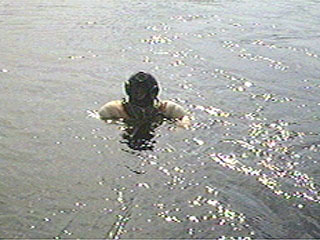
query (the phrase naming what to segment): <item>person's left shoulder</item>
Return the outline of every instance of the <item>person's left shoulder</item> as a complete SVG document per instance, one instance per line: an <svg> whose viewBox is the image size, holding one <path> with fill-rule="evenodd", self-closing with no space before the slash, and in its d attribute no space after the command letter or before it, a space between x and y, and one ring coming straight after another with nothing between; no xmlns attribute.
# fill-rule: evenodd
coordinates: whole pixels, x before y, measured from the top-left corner
<svg viewBox="0 0 320 240"><path fill-rule="evenodd" d="M104 120L113 119L128 118L128 116L123 106L123 101L119 100L115 100L107 103L100 108L98 112L100 116L100 118Z"/></svg>

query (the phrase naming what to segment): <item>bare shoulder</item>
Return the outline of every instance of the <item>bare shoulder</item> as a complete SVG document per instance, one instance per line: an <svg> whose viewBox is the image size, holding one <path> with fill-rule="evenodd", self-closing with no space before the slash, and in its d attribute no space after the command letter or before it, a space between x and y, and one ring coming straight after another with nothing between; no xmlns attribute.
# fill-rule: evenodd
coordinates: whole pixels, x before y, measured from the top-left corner
<svg viewBox="0 0 320 240"><path fill-rule="evenodd" d="M180 105L172 101L168 100L165 100L160 102L160 110L164 115L166 117L177 120L176 121L176 124L181 127L185 128L189 128L191 124L191 121L188 112Z"/></svg>
<svg viewBox="0 0 320 240"><path fill-rule="evenodd" d="M171 118L181 118L187 114L186 110L180 105L172 101L168 100L165 100L160 102L160 109L166 117Z"/></svg>
<svg viewBox="0 0 320 240"><path fill-rule="evenodd" d="M100 116L101 119L112 119L127 118L127 115L124 109L123 104L121 100L116 100L108 102L101 107L98 112Z"/></svg>

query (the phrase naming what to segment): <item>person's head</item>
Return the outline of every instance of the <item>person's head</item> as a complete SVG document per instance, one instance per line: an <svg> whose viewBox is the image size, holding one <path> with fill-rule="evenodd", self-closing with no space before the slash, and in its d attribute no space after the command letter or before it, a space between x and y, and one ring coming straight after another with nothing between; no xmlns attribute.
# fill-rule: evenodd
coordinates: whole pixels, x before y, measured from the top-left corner
<svg viewBox="0 0 320 240"><path fill-rule="evenodd" d="M138 72L130 77L129 79L125 84L125 90L127 94L129 97L129 102L130 102L137 105L141 107L146 107L154 104L154 100L156 100L159 92L159 87L157 82L155 78L150 74L142 72Z"/></svg>

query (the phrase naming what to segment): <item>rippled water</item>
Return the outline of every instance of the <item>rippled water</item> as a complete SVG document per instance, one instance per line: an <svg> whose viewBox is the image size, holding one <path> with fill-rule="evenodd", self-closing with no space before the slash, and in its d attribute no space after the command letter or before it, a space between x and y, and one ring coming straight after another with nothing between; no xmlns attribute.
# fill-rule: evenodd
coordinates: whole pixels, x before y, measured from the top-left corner
<svg viewBox="0 0 320 240"><path fill-rule="evenodd" d="M320 238L319 156L320 144L320 56L319 43L320 5L318 1L284 0L270 2L265 0L211 1L139 1L133 0L107 1L97 0L15 1L3 0L0 4L0 214L0 238L231 238ZM178 129L168 122L155 129L154 150L135 151L123 143L123 124L110 124L88 117L88 111L97 109L107 101L123 98L123 82L132 74L140 70L149 71L157 77L162 87L161 98L174 100L187 108L195 118L191 130Z"/></svg>

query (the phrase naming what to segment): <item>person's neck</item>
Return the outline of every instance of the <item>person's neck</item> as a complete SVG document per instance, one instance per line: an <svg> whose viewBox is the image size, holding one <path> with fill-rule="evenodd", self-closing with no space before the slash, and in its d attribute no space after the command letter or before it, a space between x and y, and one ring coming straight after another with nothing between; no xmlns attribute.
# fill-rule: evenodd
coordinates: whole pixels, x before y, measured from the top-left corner
<svg viewBox="0 0 320 240"><path fill-rule="evenodd" d="M154 106L154 100L150 99L145 99L138 101L133 101L129 99L129 103L140 107L143 108L147 108L153 106Z"/></svg>

